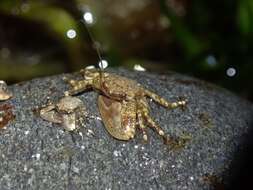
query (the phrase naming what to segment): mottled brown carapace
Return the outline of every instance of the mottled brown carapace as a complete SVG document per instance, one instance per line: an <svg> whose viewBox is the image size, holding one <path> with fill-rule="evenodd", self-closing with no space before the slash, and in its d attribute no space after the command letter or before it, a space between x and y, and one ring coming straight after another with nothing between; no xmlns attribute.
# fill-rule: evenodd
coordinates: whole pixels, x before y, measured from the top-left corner
<svg viewBox="0 0 253 190"><path fill-rule="evenodd" d="M12 111L13 107L12 105L8 104L1 104L0 107L0 129L4 127L11 121L15 119L15 116Z"/></svg>

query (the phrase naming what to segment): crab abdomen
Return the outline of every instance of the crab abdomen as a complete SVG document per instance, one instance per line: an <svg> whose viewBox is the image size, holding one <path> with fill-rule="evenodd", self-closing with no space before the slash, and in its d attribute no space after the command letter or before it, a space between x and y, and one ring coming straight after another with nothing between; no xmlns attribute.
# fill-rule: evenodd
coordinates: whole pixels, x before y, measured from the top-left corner
<svg viewBox="0 0 253 190"><path fill-rule="evenodd" d="M106 129L109 133L111 135L115 138L121 140L128 140L134 137L135 133L136 119L136 106L135 101L125 101L121 102L114 100L111 99L104 96L100 95L98 99L98 104L100 113L104 124Z"/></svg>

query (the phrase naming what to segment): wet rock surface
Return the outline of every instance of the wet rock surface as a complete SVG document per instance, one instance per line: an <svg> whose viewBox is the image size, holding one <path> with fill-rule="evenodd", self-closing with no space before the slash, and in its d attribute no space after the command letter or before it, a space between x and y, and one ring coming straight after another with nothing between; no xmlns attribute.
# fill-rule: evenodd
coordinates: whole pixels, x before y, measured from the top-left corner
<svg viewBox="0 0 253 190"><path fill-rule="evenodd" d="M142 143L141 134L131 141L123 142L112 138L105 130L101 121L88 119L85 126L75 133L66 132L59 125L48 122L38 117L36 113L36 107L45 104L48 96L53 101L57 101L63 96L63 92L68 89L68 85L64 83L62 79L63 75L37 79L10 86L10 90L14 96L11 100L0 103L9 105L16 119L8 123L0 132L0 189L117 189L213 189L217 186L222 186L228 183L230 167L238 150L243 148L244 139L249 137L248 133L252 125L253 107L249 102L241 99L229 92L220 88L201 81L173 73L166 75L158 75L141 72L135 72L120 69L111 71L136 80L149 89L169 100L174 101L180 96L186 96L189 102L186 110L167 110L150 101L152 116L165 131L175 137L191 134L191 139L183 148L176 150L170 150L153 130L149 130L150 141L146 144ZM97 105L97 93L88 91L77 96L83 101L90 113L99 116ZM77 75L65 75L73 78Z"/></svg>

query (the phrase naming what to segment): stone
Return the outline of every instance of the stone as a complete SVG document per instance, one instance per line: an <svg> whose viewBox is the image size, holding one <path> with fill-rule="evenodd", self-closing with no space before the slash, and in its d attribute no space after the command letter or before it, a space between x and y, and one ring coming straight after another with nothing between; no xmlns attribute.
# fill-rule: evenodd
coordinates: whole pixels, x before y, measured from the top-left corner
<svg viewBox="0 0 253 190"><path fill-rule="evenodd" d="M13 98L0 104L11 107L16 118L8 122L4 128L0 129L0 189L6 190L15 189L92 189L165 189L184 190L212 189L218 186L224 187L229 185L231 177L231 167L239 150L243 148L245 138L249 138L249 131L252 130L253 110L252 104L228 91L216 86L199 80L172 72L167 74L159 75L146 72L129 71L124 69L110 69L110 71L136 80L146 87L170 101L175 101L180 96L186 96L189 102L185 111L179 109L168 110L150 101L152 116L163 129L174 137L190 135L192 139L183 147L174 151L164 144L158 135L152 130L148 130L150 138L148 143L143 144L141 134L131 141L120 141L113 138L107 133L100 120L88 119L86 125L77 132L65 132L60 125L51 123L39 118L36 109L46 103L48 96L53 101L57 101L64 95L64 91L68 89L68 85L61 79L65 76L76 78L78 74L66 74L36 79L9 86L9 90L13 93ZM78 95L87 108L88 112L99 117L97 105L97 93L92 91Z"/></svg>

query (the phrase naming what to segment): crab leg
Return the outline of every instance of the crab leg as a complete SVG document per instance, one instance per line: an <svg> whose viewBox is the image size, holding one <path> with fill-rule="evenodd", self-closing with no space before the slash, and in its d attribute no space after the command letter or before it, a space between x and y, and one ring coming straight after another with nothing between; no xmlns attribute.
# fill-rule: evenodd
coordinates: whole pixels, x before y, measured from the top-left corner
<svg viewBox="0 0 253 190"><path fill-rule="evenodd" d="M174 102L169 102L163 98L152 92L148 90L143 90L145 91L145 95L147 96L159 104L167 108L172 109L179 107L184 107L186 104L187 103L186 100L182 100Z"/></svg>
<svg viewBox="0 0 253 190"><path fill-rule="evenodd" d="M171 142L172 138L171 138L165 134L165 133L161 127L155 123L155 122L151 117L149 114L148 104L147 106L146 101L147 100L141 99L140 98L138 108L141 112L141 116L139 117L142 117L142 121L144 118L145 120L149 126L155 130L163 139L166 144L169 144ZM137 114L139 113L137 109Z"/></svg>
<svg viewBox="0 0 253 190"><path fill-rule="evenodd" d="M55 105L50 105L46 107L45 107L41 109L40 108L40 113L44 114L45 113L53 110L54 108L55 110Z"/></svg>
<svg viewBox="0 0 253 190"><path fill-rule="evenodd" d="M173 149L175 148L179 148L185 145L185 144L189 139L189 137L185 136L187 137L179 138L175 139L171 137L168 135L166 135L162 128L158 125L155 122L150 116L147 107L146 108L144 104L142 109L143 111L142 115L150 127L154 129L163 139L165 144L170 145Z"/></svg>
<svg viewBox="0 0 253 190"><path fill-rule="evenodd" d="M148 124L151 128L155 128L154 129L163 139L166 144L171 141L171 138L166 135L165 134L165 133L161 127L157 125L151 117L145 112L146 113L143 113L145 119Z"/></svg>
<svg viewBox="0 0 253 190"><path fill-rule="evenodd" d="M140 109L137 110L137 114L138 124L140 129L143 135L143 138L145 142L148 141L148 136L146 130L146 125L145 127L144 123L141 111Z"/></svg>
<svg viewBox="0 0 253 190"><path fill-rule="evenodd" d="M65 81L71 85L72 87L73 88L67 91L65 91L65 95L67 96L72 95L74 95L83 91L91 87L93 82L92 80L81 80L79 81L71 79L72 80L66 79L63 80Z"/></svg>

